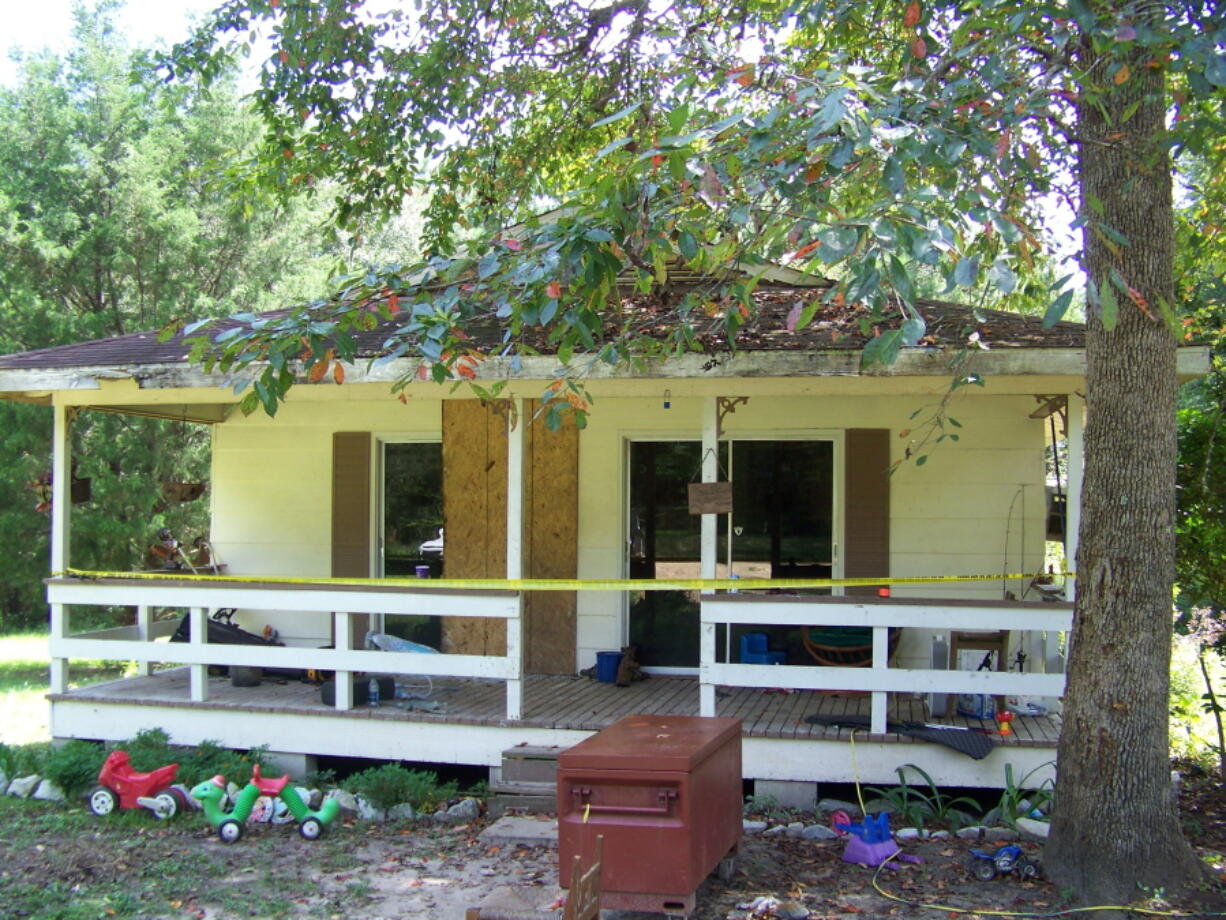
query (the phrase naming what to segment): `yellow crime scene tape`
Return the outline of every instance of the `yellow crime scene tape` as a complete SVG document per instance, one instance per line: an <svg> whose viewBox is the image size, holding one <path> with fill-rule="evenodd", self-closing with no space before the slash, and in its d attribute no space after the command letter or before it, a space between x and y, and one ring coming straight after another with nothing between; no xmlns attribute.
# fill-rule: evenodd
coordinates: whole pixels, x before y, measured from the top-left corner
<svg viewBox="0 0 1226 920"><path fill-rule="evenodd" d="M164 581L168 579L216 584L256 584L309 585L325 587L398 587L428 590L445 589L524 591L646 591L673 590L722 591L860 587L883 587L926 584L1015 580L1030 580L1052 577L1074 577L1075 573L1028 573L811 579L727 578L590 579L402 578L351 578L230 575L195 573L172 570L148 572L96 571L68 568L51 576L91 580Z"/></svg>

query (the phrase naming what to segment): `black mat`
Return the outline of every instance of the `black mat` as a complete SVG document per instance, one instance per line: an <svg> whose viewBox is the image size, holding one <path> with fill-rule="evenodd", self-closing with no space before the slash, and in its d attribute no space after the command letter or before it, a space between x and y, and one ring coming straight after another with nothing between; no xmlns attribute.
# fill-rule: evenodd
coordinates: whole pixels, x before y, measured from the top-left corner
<svg viewBox="0 0 1226 920"><path fill-rule="evenodd" d="M905 722L887 721L886 731L943 745L977 760L986 757L997 744L989 735L977 730L952 726L941 726L909 721ZM804 721L812 724L869 730L870 717L854 715L833 716L814 714L805 717Z"/></svg>

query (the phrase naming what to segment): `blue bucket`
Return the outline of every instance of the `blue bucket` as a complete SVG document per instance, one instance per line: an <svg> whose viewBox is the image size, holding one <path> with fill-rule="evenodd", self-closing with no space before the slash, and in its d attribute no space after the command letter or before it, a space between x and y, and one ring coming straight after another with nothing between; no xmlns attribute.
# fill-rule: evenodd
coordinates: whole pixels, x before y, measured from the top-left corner
<svg viewBox="0 0 1226 920"><path fill-rule="evenodd" d="M597 680L605 683L615 683L617 674L623 655L621 651L600 651L596 653L597 659Z"/></svg>

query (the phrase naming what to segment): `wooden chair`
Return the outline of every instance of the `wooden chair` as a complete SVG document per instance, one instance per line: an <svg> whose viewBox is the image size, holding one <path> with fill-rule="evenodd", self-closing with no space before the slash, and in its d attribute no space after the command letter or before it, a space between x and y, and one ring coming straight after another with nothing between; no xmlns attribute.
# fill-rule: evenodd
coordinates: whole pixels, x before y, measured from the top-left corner
<svg viewBox="0 0 1226 920"><path fill-rule="evenodd" d="M573 859L570 888L561 915L561 920L598 920L600 912L602 858L603 854L603 834L596 837L594 860L586 872L582 872L580 856L576 854ZM552 920L556 920L557 912L551 911L504 910L496 908L469 908L466 913L466 920Z"/></svg>

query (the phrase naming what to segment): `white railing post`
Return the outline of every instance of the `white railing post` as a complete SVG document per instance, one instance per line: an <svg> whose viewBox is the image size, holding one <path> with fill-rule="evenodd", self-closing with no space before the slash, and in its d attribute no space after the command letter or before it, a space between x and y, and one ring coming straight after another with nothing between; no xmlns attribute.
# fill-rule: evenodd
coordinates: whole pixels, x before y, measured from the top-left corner
<svg viewBox="0 0 1226 920"><path fill-rule="evenodd" d="M49 671L49 688L51 693L65 693L68 688L68 659L64 657L51 657ZM53 603L50 606L50 635L52 640L63 639L68 636L67 610L65 604Z"/></svg>
<svg viewBox="0 0 1226 920"><path fill-rule="evenodd" d="M888 657L888 627L878 625L873 627L872 632L873 640L872 667L875 677L889 670ZM882 691L874 691L871 696L870 729L873 734L880 734L886 732L888 694Z"/></svg>
<svg viewBox="0 0 1226 920"><path fill-rule="evenodd" d="M334 705L337 710L345 711L353 708L353 687L352 672L348 670L334 670ZM339 611L333 613L335 642L338 650L349 651L352 646L350 617L348 611Z"/></svg>
<svg viewBox="0 0 1226 920"><path fill-rule="evenodd" d="M189 665L190 683L190 699L194 702L205 702L208 698L208 663ZM189 623L191 644L198 646L207 645L207 621L206 610L202 607L194 606L189 609Z"/></svg>
<svg viewBox="0 0 1226 920"><path fill-rule="evenodd" d="M148 605L139 605L136 609L136 622L137 634L140 641L145 642L152 642L152 608ZM137 663L137 675L142 676L149 676L152 672L152 661L145 660Z"/></svg>
<svg viewBox="0 0 1226 920"><path fill-rule="evenodd" d="M716 700L715 685L710 681L709 671L716 658L716 640L717 628L715 622L709 622L700 612L700 643L699 714L705 717L716 716ZM704 609L702 604L699 611Z"/></svg>

